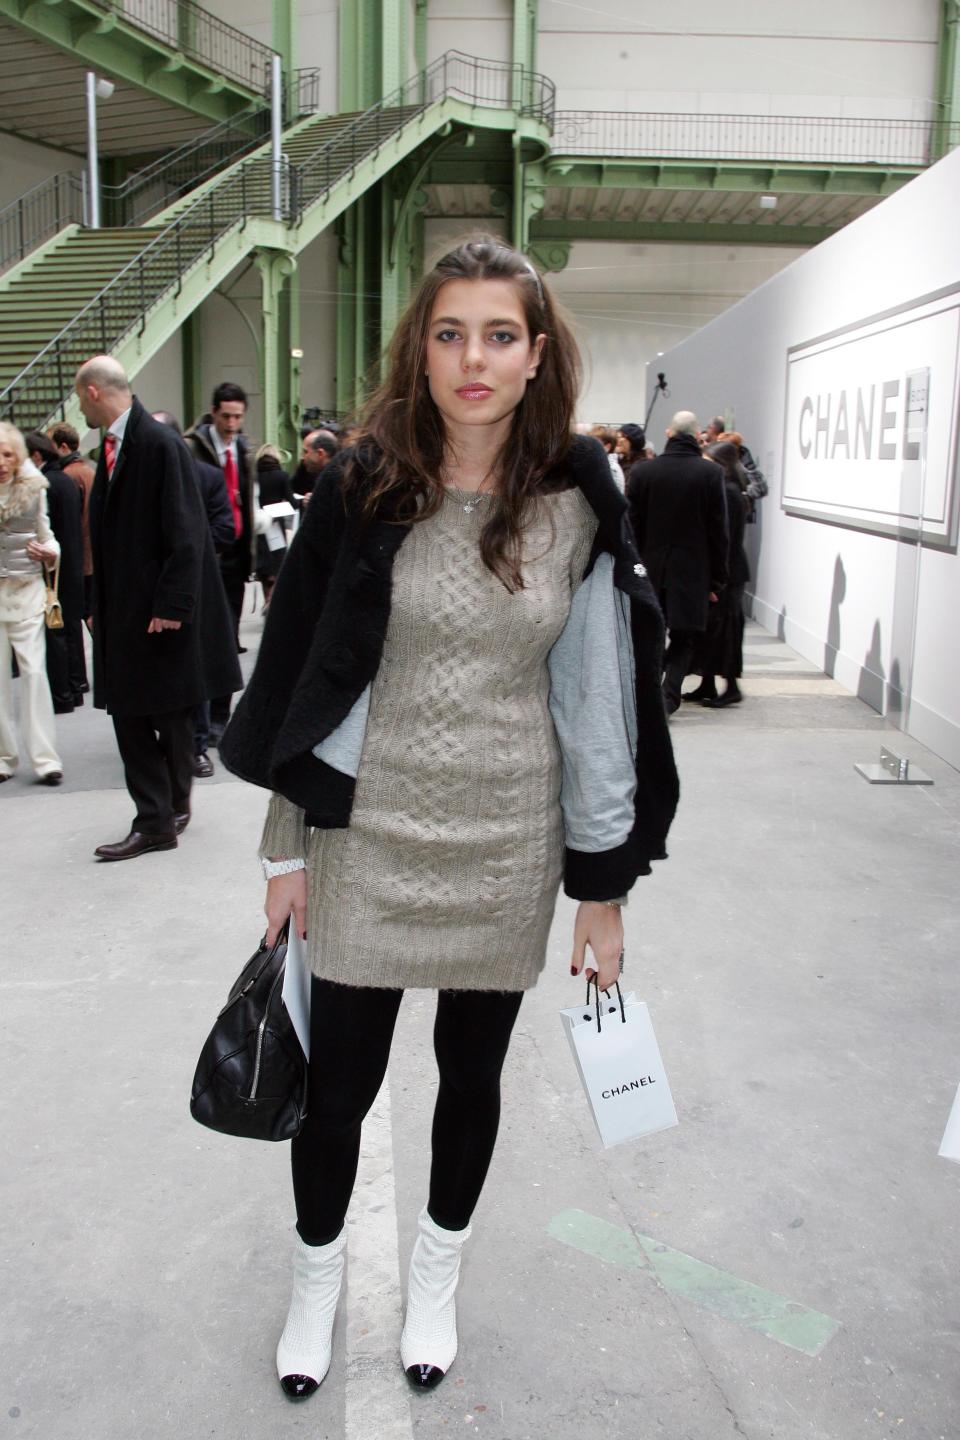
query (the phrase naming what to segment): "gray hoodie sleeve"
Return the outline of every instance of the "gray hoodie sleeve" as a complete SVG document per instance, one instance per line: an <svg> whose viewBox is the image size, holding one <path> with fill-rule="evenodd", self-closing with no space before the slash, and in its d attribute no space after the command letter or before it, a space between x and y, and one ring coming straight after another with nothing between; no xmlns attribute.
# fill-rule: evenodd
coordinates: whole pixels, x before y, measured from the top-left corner
<svg viewBox="0 0 960 1440"><path fill-rule="evenodd" d="M568 848L591 853L614 849L629 839L635 818L637 724L634 667L628 598L613 587L613 557L603 553L573 598L567 623L549 655L550 708L562 756L561 802Z"/></svg>

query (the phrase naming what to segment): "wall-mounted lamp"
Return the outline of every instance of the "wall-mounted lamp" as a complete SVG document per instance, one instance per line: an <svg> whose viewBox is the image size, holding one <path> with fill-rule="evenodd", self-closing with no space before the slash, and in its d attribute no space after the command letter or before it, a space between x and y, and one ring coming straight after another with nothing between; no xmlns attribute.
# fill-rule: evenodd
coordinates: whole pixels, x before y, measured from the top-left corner
<svg viewBox="0 0 960 1440"><path fill-rule="evenodd" d="M759 205L761 209L772 211L776 209L778 204L778 198L776 195L764 194L759 197Z"/></svg>

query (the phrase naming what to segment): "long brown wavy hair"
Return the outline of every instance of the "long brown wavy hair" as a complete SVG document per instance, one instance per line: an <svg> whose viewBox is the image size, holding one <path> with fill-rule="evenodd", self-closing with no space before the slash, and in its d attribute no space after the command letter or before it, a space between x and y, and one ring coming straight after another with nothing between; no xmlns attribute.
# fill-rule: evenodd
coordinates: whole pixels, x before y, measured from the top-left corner
<svg viewBox="0 0 960 1440"><path fill-rule="evenodd" d="M430 320L439 289L450 280L511 280L518 289L531 345L538 334L547 336L539 365L514 413L508 435L492 467L497 488L492 509L479 541L483 561L511 592L524 588L521 570L523 532L532 498L551 487L550 472L555 472L567 454L581 370L579 351L569 327L545 284L526 257L492 236L475 235L441 258L427 275L399 321L389 346L385 377L366 405L359 449L364 465L349 465L344 480L344 491L363 489L363 516L369 520L387 498L394 523L416 523L437 514L445 493L441 478L446 450L444 422L430 394L425 369Z"/></svg>

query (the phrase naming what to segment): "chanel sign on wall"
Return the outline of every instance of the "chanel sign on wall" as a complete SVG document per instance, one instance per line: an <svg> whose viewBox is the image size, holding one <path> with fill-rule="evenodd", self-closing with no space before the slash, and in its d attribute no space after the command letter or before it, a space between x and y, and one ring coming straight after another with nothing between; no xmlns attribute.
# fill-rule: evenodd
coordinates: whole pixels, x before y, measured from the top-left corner
<svg viewBox="0 0 960 1440"><path fill-rule="evenodd" d="M957 539L958 396L960 328L960 290L956 289L791 348L788 354L782 504L786 511L877 533L917 536L934 545L954 546Z"/></svg>

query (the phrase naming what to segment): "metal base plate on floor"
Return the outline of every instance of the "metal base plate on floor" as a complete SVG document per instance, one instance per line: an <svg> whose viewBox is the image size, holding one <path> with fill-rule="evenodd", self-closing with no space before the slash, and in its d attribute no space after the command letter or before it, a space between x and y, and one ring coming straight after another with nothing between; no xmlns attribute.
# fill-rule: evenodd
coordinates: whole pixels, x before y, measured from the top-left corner
<svg viewBox="0 0 960 1440"><path fill-rule="evenodd" d="M908 758L899 756L885 747L881 747L879 763L855 763L855 770L871 784L911 784L930 785L934 784L933 779L923 771L914 765Z"/></svg>

